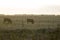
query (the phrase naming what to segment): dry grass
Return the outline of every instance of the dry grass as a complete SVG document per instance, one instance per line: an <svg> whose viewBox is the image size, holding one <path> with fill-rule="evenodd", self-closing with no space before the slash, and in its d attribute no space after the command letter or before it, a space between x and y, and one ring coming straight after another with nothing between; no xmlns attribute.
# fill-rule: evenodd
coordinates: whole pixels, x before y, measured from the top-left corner
<svg viewBox="0 0 60 40"><path fill-rule="evenodd" d="M59 30L55 29L41 29L35 30L23 29L22 30L18 29L16 30L7 30L3 31L5 30L0 30L0 40L60 40L60 28Z"/></svg>
<svg viewBox="0 0 60 40"><path fill-rule="evenodd" d="M56 28L59 27L60 27L60 16L0 16L0 40L60 40L60 29L59 31L60 28ZM10 18L12 20L12 24L3 24L3 19L5 18ZM28 25L26 19L30 18L34 19L35 23L33 24L29 23ZM22 23L22 21L23 21L23 22ZM48 30L48 28L49 28L49 29Z"/></svg>

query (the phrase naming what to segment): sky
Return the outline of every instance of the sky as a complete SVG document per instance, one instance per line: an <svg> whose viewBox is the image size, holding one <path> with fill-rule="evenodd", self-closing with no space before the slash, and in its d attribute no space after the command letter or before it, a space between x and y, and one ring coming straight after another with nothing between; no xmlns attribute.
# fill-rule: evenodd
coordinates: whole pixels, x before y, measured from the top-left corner
<svg viewBox="0 0 60 40"><path fill-rule="evenodd" d="M47 15L45 14L50 15L60 15L60 0L0 0L0 14L10 15L19 14L30 14L39 15L44 14Z"/></svg>

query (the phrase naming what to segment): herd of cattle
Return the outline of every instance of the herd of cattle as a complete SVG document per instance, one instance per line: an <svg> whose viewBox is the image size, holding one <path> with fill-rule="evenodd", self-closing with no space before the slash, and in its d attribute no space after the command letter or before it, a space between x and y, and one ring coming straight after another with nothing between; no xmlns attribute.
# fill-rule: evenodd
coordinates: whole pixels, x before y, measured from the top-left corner
<svg viewBox="0 0 60 40"><path fill-rule="evenodd" d="M60 26L60 16L56 16L50 15L51 16L46 15L42 16L38 15L39 16L35 15L16 15L12 16L0 16L0 28L3 29L9 29L7 28L12 29L35 29L48 28L55 28Z"/></svg>
<svg viewBox="0 0 60 40"><path fill-rule="evenodd" d="M12 24L12 20L9 18L4 18L3 23L10 24ZM34 20L32 19L27 19L27 23L32 22L30 23L34 24Z"/></svg>

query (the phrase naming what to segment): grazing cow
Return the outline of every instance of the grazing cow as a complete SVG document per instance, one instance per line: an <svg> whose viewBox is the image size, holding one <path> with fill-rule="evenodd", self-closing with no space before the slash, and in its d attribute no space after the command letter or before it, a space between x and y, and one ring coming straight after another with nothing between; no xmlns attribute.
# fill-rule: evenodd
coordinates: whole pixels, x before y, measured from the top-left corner
<svg viewBox="0 0 60 40"><path fill-rule="evenodd" d="M27 23L32 22L30 23L34 24L34 20L32 19L27 19Z"/></svg>
<svg viewBox="0 0 60 40"><path fill-rule="evenodd" d="M4 18L3 23L9 24L10 23L11 24L12 23L11 19L7 18Z"/></svg>

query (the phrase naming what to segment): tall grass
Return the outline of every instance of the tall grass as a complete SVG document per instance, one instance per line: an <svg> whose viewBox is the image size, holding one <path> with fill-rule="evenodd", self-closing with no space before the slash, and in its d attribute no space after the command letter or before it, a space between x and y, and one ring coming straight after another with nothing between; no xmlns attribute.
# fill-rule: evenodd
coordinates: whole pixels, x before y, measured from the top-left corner
<svg viewBox="0 0 60 40"><path fill-rule="evenodd" d="M57 29L39 29L35 30L23 29L19 30L21 29L13 30L3 30L1 31L0 29L0 40L60 40L60 28L55 28Z"/></svg>

